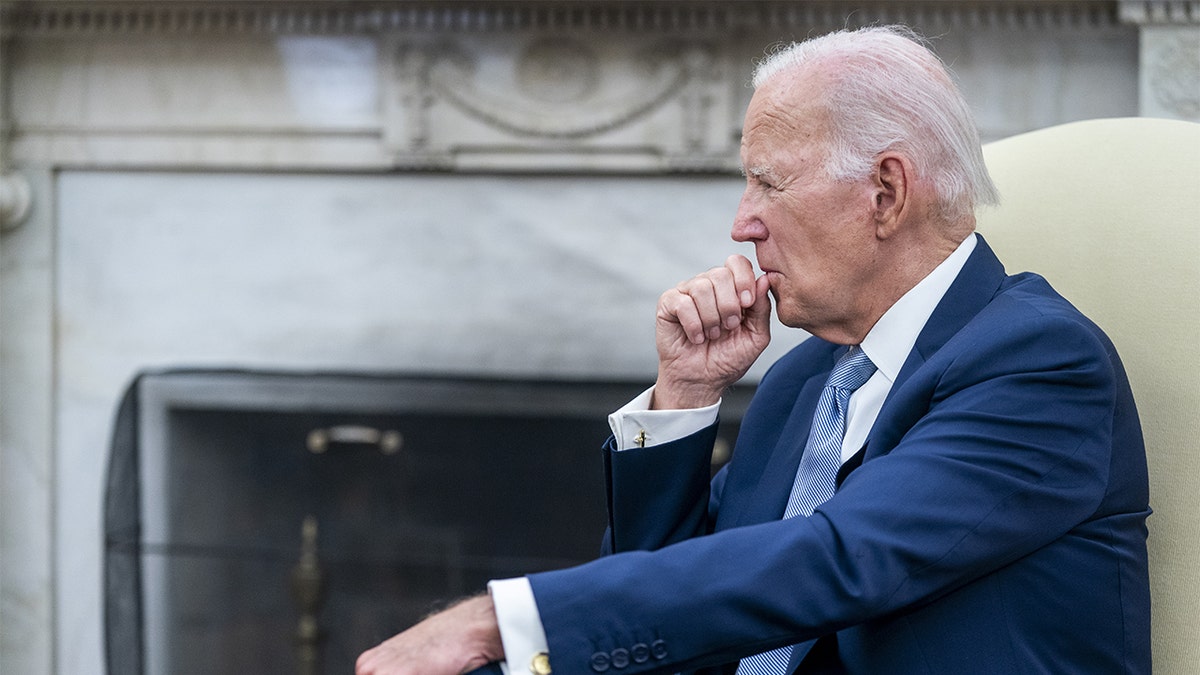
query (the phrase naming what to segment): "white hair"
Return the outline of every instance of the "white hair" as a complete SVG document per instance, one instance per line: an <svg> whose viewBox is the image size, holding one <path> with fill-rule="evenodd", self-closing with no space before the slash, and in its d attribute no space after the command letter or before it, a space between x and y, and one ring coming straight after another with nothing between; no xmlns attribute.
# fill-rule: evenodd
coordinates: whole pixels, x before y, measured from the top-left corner
<svg viewBox="0 0 1200 675"><path fill-rule="evenodd" d="M984 164L980 139L969 108L942 61L909 29L900 25L838 31L786 46L769 56L756 67L752 81L755 89L782 71L793 71L818 63L835 63L822 72L827 77L823 103L829 115L831 131L825 169L834 180L857 180L870 176L876 156L887 150L901 151L910 158L918 175L931 178L944 216L952 219L972 214L977 206L997 204L999 196Z"/></svg>

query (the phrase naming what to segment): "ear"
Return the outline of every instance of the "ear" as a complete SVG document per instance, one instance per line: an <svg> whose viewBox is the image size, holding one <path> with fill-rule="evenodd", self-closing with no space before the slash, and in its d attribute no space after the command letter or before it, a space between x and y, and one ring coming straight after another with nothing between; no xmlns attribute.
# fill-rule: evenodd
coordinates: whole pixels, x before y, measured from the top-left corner
<svg viewBox="0 0 1200 675"><path fill-rule="evenodd" d="M911 179L913 177L912 168L907 159L900 155L887 153L878 157L873 174L873 212L878 236L885 239L891 236L899 229L907 212L906 208L909 204L910 192L913 186Z"/></svg>

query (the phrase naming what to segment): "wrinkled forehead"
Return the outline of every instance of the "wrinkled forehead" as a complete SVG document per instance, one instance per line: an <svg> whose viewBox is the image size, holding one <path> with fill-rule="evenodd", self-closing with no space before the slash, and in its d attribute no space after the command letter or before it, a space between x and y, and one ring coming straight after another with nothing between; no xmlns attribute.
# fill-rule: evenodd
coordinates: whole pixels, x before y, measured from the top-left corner
<svg viewBox="0 0 1200 675"><path fill-rule="evenodd" d="M823 102L820 78L801 77L795 74L782 72L765 81L755 92L747 109L742 132L742 162L767 161L765 156L824 148L828 140L829 118L827 107Z"/></svg>

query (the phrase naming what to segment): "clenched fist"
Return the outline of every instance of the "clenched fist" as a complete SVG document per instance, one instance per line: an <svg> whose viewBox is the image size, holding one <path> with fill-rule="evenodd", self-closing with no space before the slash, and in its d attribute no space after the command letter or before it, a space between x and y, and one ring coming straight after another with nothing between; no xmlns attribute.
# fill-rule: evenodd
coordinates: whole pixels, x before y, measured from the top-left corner
<svg viewBox="0 0 1200 675"><path fill-rule="evenodd" d="M727 259L724 266L711 269L678 285L662 294L657 305L656 340L659 357L659 368L653 405L657 409L698 408L716 403L725 389L743 376L769 343L771 303L768 296L769 282L765 276L756 278L751 262L745 256L733 255Z"/></svg>

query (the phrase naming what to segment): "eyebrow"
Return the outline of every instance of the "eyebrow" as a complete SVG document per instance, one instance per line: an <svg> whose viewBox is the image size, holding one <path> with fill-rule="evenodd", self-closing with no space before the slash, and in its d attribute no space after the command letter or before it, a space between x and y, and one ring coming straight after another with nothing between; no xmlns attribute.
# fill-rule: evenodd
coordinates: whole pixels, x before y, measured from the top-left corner
<svg viewBox="0 0 1200 675"><path fill-rule="evenodd" d="M745 167L743 165L741 172L744 177L748 176L757 177L767 176L773 173L773 169L770 167L757 166Z"/></svg>

